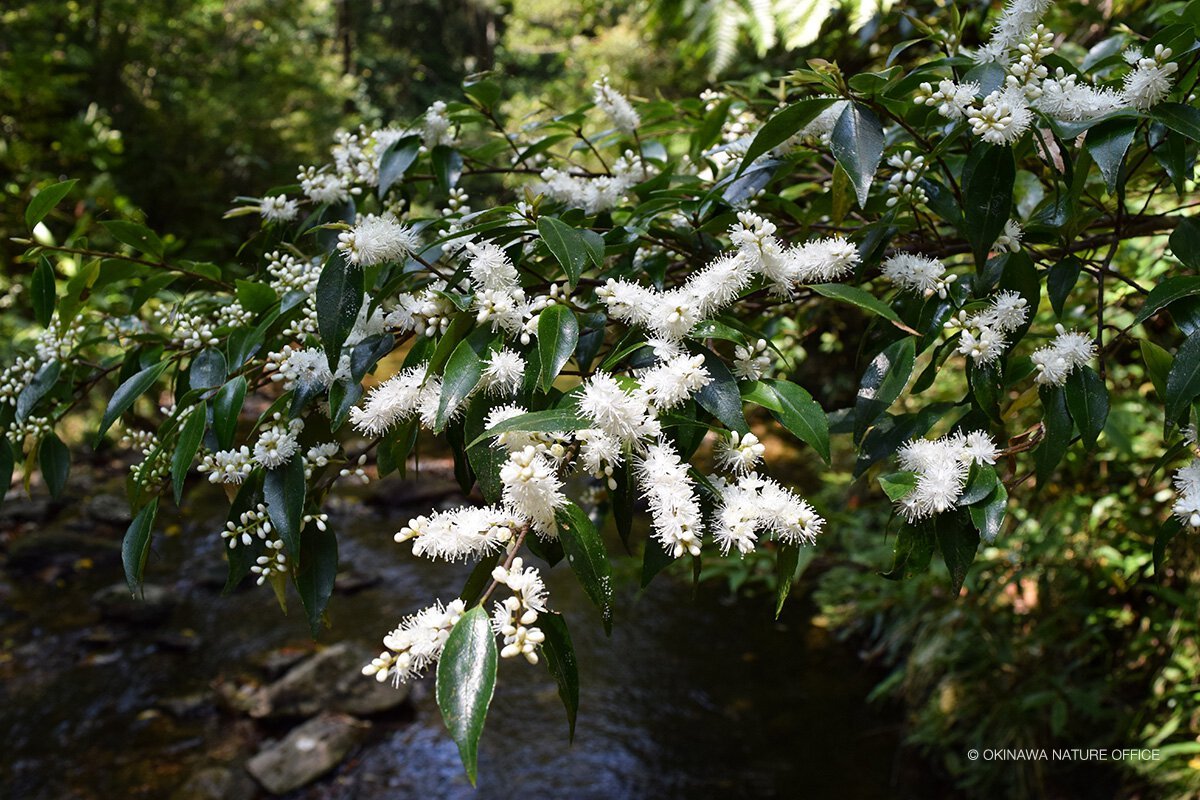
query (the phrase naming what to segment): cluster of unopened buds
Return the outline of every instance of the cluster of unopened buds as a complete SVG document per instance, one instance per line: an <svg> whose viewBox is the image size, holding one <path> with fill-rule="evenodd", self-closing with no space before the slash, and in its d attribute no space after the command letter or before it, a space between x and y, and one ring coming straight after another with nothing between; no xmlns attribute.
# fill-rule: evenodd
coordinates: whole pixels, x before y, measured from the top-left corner
<svg viewBox="0 0 1200 800"><path fill-rule="evenodd" d="M916 155L910 150L906 150L901 154L893 155L888 160L887 164L895 170L888 183L889 197L886 204L889 208L894 207L902 201L910 205L916 205L926 202L927 194L918 182L925 166L925 158L921 155Z"/></svg>
<svg viewBox="0 0 1200 800"><path fill-rule="evenodd" d="M266 553L256 558L256 563L249 569L257 575L256 585L261 586L275 575L285 575L288 569L286 556L283 551L284 544L281 539L275 539L266 542Z"/></svg>
<svg viewBox="0 0 1200 800"><path fill-rule="evenodd" d="M232 550L239 545L250 546L256 538L265 541L273 530L265 504L259 503L256 507L243 512L236 521L232 520L226 522L225 529L221 531L221 538L227 541L227 546Z"/></svg>
<svg viewBox="0 0 1200 800"><path fill-rule="evenodd" d="M504 600L495 604L492 619L493 629L504 638L500 653L501 658L510 658L522 655L531 665L538 662L537 648L546 640L542 630L535 626L539 613L545 611L545 587L536 568L524 568L522 558L515 558L509 567L499 566L493 570L492 577L499 584L505 585L514 593Z"/></svg>

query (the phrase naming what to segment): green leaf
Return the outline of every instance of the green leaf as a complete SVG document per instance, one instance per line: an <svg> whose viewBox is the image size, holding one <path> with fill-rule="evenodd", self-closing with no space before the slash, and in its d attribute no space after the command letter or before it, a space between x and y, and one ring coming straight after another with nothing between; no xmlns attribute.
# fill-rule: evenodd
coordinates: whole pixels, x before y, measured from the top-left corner
<svg viewBox="0 0 1200 800"><path fill-rule="evenodd" d="M537 226L539 234L566 273L572 288L576 286L586 263L589 259L589 249L579 231L554 216L543 216L538 219Z"/></svg>
<svg viewBox="0 0 1200 800"><path fill-rule="evenodd" d="M380 161L379 172L378 196L383 197L397 180L402 176L417 158L422 143L420 136L408 136L400 139L392 144L384 153Z"/></svg>
<svg viewBox="0 0 1200 800"><path fill-rule="evenodd" d="M143 507L133 519L124 536L122 544L122 558L127 584L132 594L136 595L141 587L145 565L148 557L153 525L158 509L158 498L154 497L147 505Z"/></svg>
<svg viewBox="0 0 1200 800"><path fill-rule="evenodd" d="M263 312L270 308L278 299L274 290L269 285L240 279L236 279L236 295L238 303L245 309L254 314Z"/></svg>
<svg viewBox="0 0 1200 800"><path fill-rule="evenodd" d="M296 587L304 606L310 627L312 638L316 639L320 631L322 617L332 595L338 566L338 550L336 537L332 530L320 531L314 523L306 526L300 533L300 568L296 575Z"/></svg>
<svg viewBox="0 0 1200 800"><path fill-rule="evenodd" d="M712 415L728 428L743 434L749 431L744 415L741 396L737 381L717 355L708 349L694 345L689 349L704 356L704 365L713 379L694 395L697 404Z"/></svg>
<svg viewBox="0 0 1200 800"><path fill-rule="evenodd" d="M1176 276L1167 279L1155 286L1147 296L1143 307L1134 319L1133 325L1141 324L1163 308L1180 299L1200 293L1200 276Z"/></svg>
<svg viewBox="0 0 1200 800"><path fill-rule="evenodd" d="M456 186L462 173L463 163L462 155L457 150L445 145L436 145L430 155L434 173L438 183L443 189L449 189Z"/></svg>
<svg viewBox="0 0 1200 800"><path fill-rule="evenodd" d="M547 612L539 615L537 624L546 638L541 647L547 666L557 685L559 695L566 711L569 727L569 739L573 741L579 701L579 683L577 661L572 642L563 616L555 612Z"/></svg>
<svg viewBox="0 0 1200 800"><path fill-rule="evenodd" d="M266 471L264 480L263 493L272 526L284 543L288 557L294 561L299 560L299 538L306 492L306 483L303 459L296 455L285 465Z"/></svg>
<svg viewBox="0 0 1200 800"><path fill-rule="evenodd" d="M963 196L965 219L966 237L970 243L977 266L981 268L986 263L988 253L1010 217L1016 172L1012 148L981 143L973 149L964 168Z"/></svg>
<svg viewBox="0 0 1200 800"><path fill-rule="evenodd" d="M860 208L866 205L872 181L883 153L884 145L884 135L881 122L871 109L856 103L849 103L835 123L831 138L831 149L836 160L844 169L852 182Z"/></svg>
<svg viewBox="0 0 1200 800"><path fill-rule="evenodd" d="M213 413L213 432L217 438L217 442L223 450L228 450L233 444L233 438L237 431L238 418L242 412L242 404L246 398L246 378L240 375L222 387L212 401Z"/></svg>
<svg viewBox="0 0 1200 800"><path fill-rule="evenodd" d="M892 343L874 358L861 379L854 412L854 439L860 441L865 433L899 396L911 375L915 362L916 337L909 336Z"/></svg>
<svg viewBox="0 0 1200 800"><path fill-rule="evenodd" d="M572 406L566 406L546 410L526 413L500 422L482 433L467 445L468 449L475 446L502 433L510 431L533 432L568 432L591 427L593 423L579 415L578 410Z"/></svg>
<svg viewBox="0 0 1200 800"><path fill-rule="evenodd" d="M1182 218L1169 238L1170 250L1188 268L1194 270L1200 269L1200 222L1194 217Z"/></svg>
<svg viewBox="0 0 1200 800"><path fill-rule="evenodd" d="M481 441L466 448L467 457L486 503L497 503L500 499L503 487L500 477L500 472L507 460L507 452L502 448L492 446L490 442ZM473 401L468 410L465 422L465 437L471 441L479 440L485 426L486 418L494 406L482 398Z"/></svg>
<svg viewBox="0 0 1200 800"><path fill-rule="evenodd" d="M155 259L161 259L164 252L163 244L159 237L154 232L144 225L126 220L109 220L102 223L112 237L116 240L150 256Z"/></svg>
<svg viewBox="0 0 1200 800"><path fill-rule="evenodd" d="M28 385L18 394L15 413L15 417L18 422L23 422L42 399L53 389L61 371L61 363L55 359L46 363L40 367Z"/></svg>
<svg viewBox="0 0 1200 800"><path fill-rule="evenodd" d="M935 516L933 523L940 551L950 574L951 588L951 596L958 596L970 566L976 555L980 538L978 532L971 526L967 524L967 516L960 511L949 511Z"/></svg>
<svg viewBox="0 0 1200 800"><path fill-rule="evenodd" d="M1113 118L1096 124L1088 130L1085 139L1085 146L1103 175L1110 193L1114 192L1123 162L1137 127L1137 119Z"/></svg>
<svg viewBox="0 0 1200 800"><path fill-rule="evenodd" d="M973 524L984 541L990 544L994 542L1003 523L1005 515L1008 496L1007 491L1003 483L998 482L989 494L980 501L969 506L968 510Z"/></svg>
<svg viewBox="0 0 1200 800"><path fill-rule="evenodd" d="M599 608L606 633L611 634L613 593L611 566L604 544L587 514L575 504L568 501L565 506L557 510L556 514L560 527L560 538L567 560L590 599Z"/></svg>
<svg viewBox="0 0 1200 800"><path fill-rule="evenodd" d="M67 195L77 182L77 178L50 185L42 189L32 199L25 210L25 219L27 227L31 230Z"/></svg>
<svg viewBox="0 0 1200 800"><path fill-rule="evenodd" d="M957 502L959 506L968 506L978 502L988 496L1000 481L993 466L985 464L973 464L970 469L968 479L963 491Z"/></svg>
<svg viewBox="0 0 1200 800"><path fill-rule="evenodd" d="M1200 141L1200 111L1192 107L1183 104L1170 102L1171 103L1161 103L1153 107L1150 112L1151 116L1172 130L1177 132L1194 141Z"/></svg>
<svg viewBox="0 0 1200 800"><path fill-rule="evenodd" d="M892 568L880 575L890 580L905 580L927 569L932 558L935 536L929 525L923 523L902 525L896 538Z"/></svg>
<svg viewBox="0 0 1200 800"><path fill-rule="evenodd" d="M483 363L473 348L470 339L464 339L457 345L445 367L442 389L434 426L434 432L440 432L445 429L447 421L458 409L460 405L478 384L484 371Z"/></svg>
<svg viewBox="0 0 1200 800"><path fill-rule="evenodd" d="M395 337L390 333L383 333L363 340L354 347L351 353L350 364L352 381L361 382L368 372L373 369L380 360L392 352L395 346Z"/></svg>
<svg viewBox="0 0 1200 800"><path fill-rule="evenodd" d="M334 251L326 261L319 278L316 293L317 318L319 333L332 371L337 371L343 345L355 325L364 300L364 271L356 265L349 264L339 251Z"/></svg>
<svg viewBox="0 0 1200 800"><path fill-rule="evenodd" d="M814 550L801 548L798 544L781 543L776 556L776 599L775 616L778 620L795 580L812 560Z"/></svg>
<svg viewBox="0 0 1200 800"><path fill-rule="evenodd" d="M189 384L192 389L201 390L209 389L221 386L225 379L227 370L226 360L224 355L221 351L214 348L202 350L193 360L189 370Z"/></svg>
<svg viewBox="0 0 1200 800"><path fill-rule="evenodd" d="M808 392L798 385L785 380L765 381L775 393L780 403L780 409L772 415L788 430L798 438L813 447L828 466L831 460L829 439L828 420L824 411Z"/></svg>
<svg viewBox="0 0 1200 800"><path fill-rule="evenodd" d="M447 728L457 746L467 775L472 785L476 784L478 745L495 686L498 657L496 644L487 612L479 605L465 613L450 632L436 670L436 698Z"/></svg>
<svg viewBox="0 0 1200 800"><path fill-rule="evenodd" d="M1037 482L1040 487L1046 484L1064 455L1071 441L1073 433L1073 424L1066 403L1064 388L1052 386L1044 386L1039 389L1039 393L1043 407L1044 438L1035 451L1035 457Z"/></svg>
<svg viewBox="0 0 1200 800"><path fill-rule="evenodd" d="M549 391L556 377L572 356L578 343L579 337L578 321L572 311L564 305L555 304L540 312L537 329L538 349L541 368L540 383L543 391Z"/></svg>
<svg viewBox="0 0 1200 800"><path fill-rule="evenodd" d="M1066 402L1070 413L1088 449L1093 448L1106 422L1109 409L1108 393L1104 382L1094 370L1084 365L1073 371L1068 378L1065 388Z"/></svg>
<svg viewBox="0 0 1200 800"><path fill-rule="evenodd" d="M207 418L206 407L202 404L193 407L181 427L179 439L172 460L171 470L174 498L177 505L181 502L184 485L189 469L199 449L205 430Z"/></svg>
<svg viewBox="0 0 1200 800"><path fill-rule="evenodd" d="M1082 262L1074 256L1069 256L1051 266L1047 279L1047 293L1056 315L1061 318L1063 314L1065 303L1076 284L1082 268Z"/></svg>
<svg viewBox="0 0 1200 800"><path fill-rule="evenodd" d="M169 365L169 361L164 361L146 368L132 376L121 384L111 398L105 411L95 440L98 442L115 421L132 406L136 399L152 387Z"/></svg>
<svg viewBox="0 0 1200 800"><path fill-rule="evenodd" d="M1165 400L1166 418L1168 422L1181 420L1190 405L1200 394L1200 329L1185 340L1177 352L1167 378Z"/></svg>
<svg viewBox="0 0 1200 800"><path fill-rule="evenodd" d="M901 471L880 476L878 480L881 487L890 500L894 502L898 501L909 494L916 486L918 478L917 473L910 471Z"/></svg>
<svg viewBox="0 0 1200 800"><path fill-rule="evenodd" d="M858 287L836 283L818 284L810 286L812 290L823 296L867 310L882 317L906 332L915 333L912 329L905 324L891 307L868 292Z"/></svg>
<svg viewBox="0 0 1200 800"><path fill-rule="evenodd" d="M794 103L775 114L759 129L743 157L737 172L739 175L757 159L797 133L814 120L830 105L835 102L835 98L811 98Z"/></svg>
<svg viewBox="0 0 1200 800"><path fill-rule="evenodd" d="M38 458L41 471L51 495L54 499L60 497L65 488L70 468L70 452L67 446L51 431L43 437L39 447Z"/></svg>
<svg viewBox="0 0 1200 800"><path fill-rule="evenodd" d="M1165 398L1167 377L1174 359L1165 349L1150 341L1143 339L1140 343L1141 353L1146 366L1147 374L1151 381L1159 398Z"/></svg>
<svg viewBox="0 0 1200 800"><path fill-rule="evenodd" d="M31 302L36 320L42 327L48 327L53 317L57 298L56 291L56 283L54 270L46 256L41 256L33 273L31 285Z"/></svg>

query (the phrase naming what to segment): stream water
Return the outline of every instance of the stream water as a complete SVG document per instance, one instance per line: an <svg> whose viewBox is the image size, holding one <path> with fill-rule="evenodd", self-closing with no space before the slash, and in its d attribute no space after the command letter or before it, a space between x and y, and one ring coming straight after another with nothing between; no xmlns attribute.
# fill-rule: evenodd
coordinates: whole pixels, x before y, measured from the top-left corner
<svg viewBox="0 0 1200 800"><path fill-rule="evenodd" d="M289 796L296 798L478 798L855 797L889 797L899 729L895 718L866 705L865 698L878 676L869 674L845 647L811 624L802 602L793 602L776 623L766 602L730 602L721 589L662 576L642 594L631 571L618 582L618 610L610 639L564 563L546 573L552 607L566 614L581 668L581 702L575 742L568 744L566 719L552 680L543 666L505 659L481 744L479 789L471 789L434 703L428 676L414 691L415 713L376 721L369 739L330 776ZM121 579L119 558L86 556L55 570L9 571L0 585L0 732L4 738L0 796L16 798L168 798L187 776L208 763L237 765L253 754L264 733L256 723L215 708L213 682L252 673L264 654L277 648L312 646L296 597L290 616L282 615L269 588L251 586L228 597L219 596L224 567L215 523L197 508L191 521L157 536L146 575L178 598L169 618L157 624L113 621L100 617L92 593ZM397 619L434 599L455 597L465 573L461 567L419 563L391 538L400 525L419 508L353 506L334 517L343 566L379 579L360 592L335 594L325 642L354 640L374 648ZM119 539L120 531L95 526L69 508L48 524Z"/></svg>

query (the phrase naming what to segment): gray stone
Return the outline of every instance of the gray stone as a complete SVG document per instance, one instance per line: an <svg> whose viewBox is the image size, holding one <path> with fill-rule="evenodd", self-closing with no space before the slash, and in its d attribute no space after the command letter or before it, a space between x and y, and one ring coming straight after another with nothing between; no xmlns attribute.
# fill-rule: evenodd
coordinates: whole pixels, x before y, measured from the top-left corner
<svg viewBox="0 0 1200 800"><path fill-rule="evenodd" d="M40 532L15 538L8 547L7 568L16 571L31 571L56 563L71 563L82 557L100 558L106 556L119 556L121 542L61 530Z"/></svg>
<svg viewBox="0 0 1200 800"><path fill-rule="evenodd" d="M127 500L116 495L108 494L101 494L92 498L87 504L85 511L86 516L94 521L121 527L127 526L131 522L132 518Z"/></svg>
<svg viewBox="0 0 1200 800"><path fill-rule="evenodd" d="M278 718L308 717L323 710L335 710L363 716L378 714L396 708L408 700L408 689L406 685L396 688L363 676L361 670L373 655L364 648L342 642L321 650L292 667L279 679L262 690L262 703L251 712L252 716Z"/></svg>
<svg viewBox="0 0 1200 800"><path fill-rule="evenodd" d="M312 719L292 730L282 741L266 744L247 764L247 770L266 790L276 795L281 795L310 783L336 767L361 740L370 725L347 715L326 713Z"/></svg>
<svg viewBox="0 0 1200 800"><path fill-rule="evenodd" d="M253 782L241 771L219 766L209 766L201 769L191 775L171 796L171 800L251 800L257 792Z"/></svg>
<svg viewBox="0 0 1200 800"><path fill-rule="evenodd" d="M141 623L164 622L178 602L178 597L174 591L166 587L154 584L144 584L142 593L136 596L131 594L127 585L121 582L97 591L92 598L103 616L108 618Z"/></svg>

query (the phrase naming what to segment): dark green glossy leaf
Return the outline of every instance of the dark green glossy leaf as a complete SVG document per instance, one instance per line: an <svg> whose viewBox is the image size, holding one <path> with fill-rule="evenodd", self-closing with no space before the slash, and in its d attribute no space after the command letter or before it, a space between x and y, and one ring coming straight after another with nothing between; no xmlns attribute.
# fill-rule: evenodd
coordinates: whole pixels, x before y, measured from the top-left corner
<svg viewBox="0 0 1200 800"><path fill-rule="evenodd" d="M985 464L972 464L967 481L962 494L957 501L959 506L968 506L978 502L988 496L1000 481L993 466Z"/></svg>
<svg viewBox="0 0 1200 800"><path fill-rule="evenodd" d="M1073 435L1073 424L1067 407L1064 388L1044 385L1039 390L1043 408L1043 418L1044 434L1043 439L1035 451L1036 472L1038 485L1044 486L1065 454Z"/></svg>
<svg viewBox="0 0 1200 800"><path fill-rule="evenodd" d="M806 390L795 384L785 380L765 381L774 392L781 407L772 415L798 438L813 447L827 465L831 462L828 423L825 412Z"/></svg>
<svg viewBox="0 0 1200 800"><path fill-rule="evenodd" d="M392 144L384 153L380 161L379 173L378 196L383 197L399 178L401 178L417 157L422 143L420 136L408 136L400 139Z"/></svg>
<svg viewBox="0 0 1200 800"><path fill-rule="evenodd" d="M42 399L53 389L61 371L61 362L53 360L42 365L38 370L28 385L18 394L15 412L15 417L18 422L23 422ZM120 388L110 403L110 407L120 393Z"/></svg>
<svg viewBox="0 0 1200 800"><path fill-rule="evenodd" d="M141 587L145 565L148 557L153 525L158 510L158 497L154 498L138 512L125 533L122 544L122 560L128 588L132 594L136 595Z"/></svg>
<svg viewBox="0 0 1200 800"><path fill-rule="evenodd" d="M97 442L117 419L131 407L136 399L152 387L169 365L168 361L163 361L140 371L122 383L111 398L102 419L97 435Z"/></svg>
<svg viewBox="0 0 1200 800"><path fill-rule="evenodd" d="M894 502L898 501L909 494L915 487L917 483L917 476L915 472L909 471L902 471L880 476L878 480L881 487L890 500Z"/></svg>
<svg viewBox="0 0 1200 800"><path fill-rule="evenodd" d="M336 537L332 530L321 531L311 522L300 532L300 553L299 570L296 575L296 587L305 609L312 637L316 639L320 630L322 618L333 592L338 565L338 550Z"/></svg>
<svg viewBox="0 0 1200 800"><path fill-rule="evenodd" d="M436 698L448 731L457 745L468 778L473 786L477 776L478 745L495 687L498 657L497 647L487 612L477 605L465 613L450 632L437 667L436 676Z"/></svg>
<svg viewBox="0 0 1200 800"><path fill-rule="evenodd" d="M1200 294L1200 276L1176 276L1167 279L1155 286L1146 297L1145 303L1135 318L1133 324L1141 324L1163 308L1180 299L1194 295Z"/></svg>
<svg viewBox="0 0 1200 800"><path fill-rule="evenodd" d="M880 573L882 577L892 580L904 580L926 570L932 558L935 538L934 533L930 526L924 523L906 524L902 525L897 535L894 550L892 567L886 572Z"/></svg>
<svg viewBox="0 0 1200 800"><path fill-rule="evenodd" d="M1085 145L1099 168L1111 194L1115 189L1121 167L1137 127L1137 119L1114 118L1100 122L1089 129L1085 138Z"/></svg>
<svg viewBox="0 0 1200 800"><path fill-rule="evenodd" d="M69 448L51 431L43 437L40 444L38 454L39 465L44 479L52 497L59 498L65 488L70 469L71 458Z"/></svg>
<svg viewBox="0 0 1200 800"><path fill-rule="evenodd" d="M53 317L57 298L56 291L56 283L54 270L46 256L41 256L38 261L33 273L31 284L30 300L37 323L44 327L48 327Z"/></svg>
<svg viewBox="0 0 1200 800"><path fill-rule="evenodd" d="M126 220L110 220L101 223L116 240L150 256L155 259L161 259L164 252L163 242L154 232L144 225Z"/></svg>
<svg viewBox="0 0 1200 800"><path fill-rule="evenodd" d="M222 449L229 449L233 442L247 389L247 379L238 375L223 386L212 400L213 414L213 430Z"/></svg>
<svg viewBox="0 0 1200 800"><path fill-rule="evenodd" d="M613 593L611 566L603 542L587 514L575 504L569 501L555 513L560 526L560 539L568 562L589 597L601 612L602 620L606 633L611 633Z"/></svg>
<svg viewBox="0 0 1200 800"><path fill-rule="evenodd" d="M831 135L831 149L836 160L843 168L851 180L860 208L865 206L873 178L883 153L884 145L884 136L881 122L872 110L857 103L849 103L836 122Z"/></svg>
<svg viewBox="0 0 1200 800"><path fill-rule="evenodd" d="M1140 348L1148 376L1151 380L1160 399L1166 398L1166 382L1173 360L1172 356L1163 348L1148 340L1142 339L1140 343Z"/></svg>
<svg viewBox="0 0 1200 800"><path fill-rule="evenodd" d="M543 216L538 219L537 226L539 235L562 267L569 280L570 286L575 287L589 258L588 248L585 244L580 231L552 216Z"/></svg>
<svg viewBox="0 0 1200 800"><path fill-rule="evenodd" d="M299 559L299 541L306 491L306 482L303 461L299 456L294 456L288 463L265 473L263 492L270 520L275 531L283 541L288 557L294 561Z"/></svg>
<svg viewBox="0 0 1200 800"><path fill-rule="evenodd" d="M573 741L579 701L579 683L577 661L572 642L563 615L553 612L540 614L537 623L546 638L541 647L549 672L554 678L567 715L569 727L569 739Z"/></svg>
<svg viewBox="0 0 1200 800"><path fill-rule="evenodd" d="M1089 449L1094 447L1107 419L1109 408L1108 392L1104 382L1096 372L1087 366L1080 366L1069 375L1065 388L1066 404L1083 441Z"/></svg>
<svg viewBox="0 0 1200 800"><path fill-rule="evenodd" d="M554 304L540 313L537 328L538 350L541 369L540 376L540 384L543 391L549 391L555 378L570 359L579 341L579 331L578 322L573 312L564 305Z"/></svg>
<svg viewBox="0 0 1200 800"><path fill-rule="evenodd" d="M458 409L461 404L479 383L483 372L483 363L472 347L469 339L464 339L456 347L445 367L443 384L433 431L440 432L444 430L448 420Z"/></svg>
<svg viewBox="0 0 1200 800"><path fill-rule="evenodd" d="M1082 268L1082 262L1073 256L1068 256L1055 264L1050 268L1047 280L1047 293L1056 315L1061 318L1063 314L1065 303L1076 284Z"/></svg>
<svg viewBox="0 0 1200 800"><path fill-rule="evenodd" d="M835 98L813 98L799 101L774 114L758 131L746 151L738 170L738 175L742 172L761 156L793 136L818 117L822 111L834 102Z"/></svg>
<svg viewBox="0 0 1200 800"><path fill-rule="evenodd" d="M380 359L391 353L395 346L395 338L390 332L367 338L355 345L351 353L350 365L351 369L351 379L356 382L362 381L366 374L374 368Z"/></svg>
<svg viewBox="0 0 1200 800"><path fill-rule="evenodd" d="M258 314L270 308L278 299L273 289L266 284L240 279L236 281L236 296L239 304L248 311L254 314Z"/></svg>
<svg viewBox="0 0 1200 800"><path fill-rule="evenodd" d="M982 539L989 544L994 542L999 532L1005 518L1008 495L1004 484L998 482L989 494L980 501L968 507L972 523Z"/></svg>
<svg viewBox="0 0 1200 800"><path fill-rule="evenodd" d="M856 400L854 416L854 439L859 442L871 426L899 396L910 376L915 363L915 337L909 336L892 343L874 358L863 375Z"/></svg>
<svg viewBox="0 0 1200 800"><path fill-rule="evenodd" d="M1167 127L1194 141L1200 141L1200 110L1180 103L1169 102L1158 104L1151 109L1150 113L1152 117L1161 122Z"/></svg>
<svg viewBox="0 0 1200 800"><path fill-rule="evenodd" d="M704 356L704 365L713 379L694 395L696 402L728 428L743 434L749 430L744 417L741 396L736 380L718 356L708 349L693 345L689 350Z"/></svg>
<svg viewBox="0 0 1200 800"><path fill-rule="evenodd" d="M317 321L321 340L326 352L330 369L336 372L340 358L342 347L355 324L364 300L364 280L363 271L359 266L349 264L340 251L334 251L326 261L318 282L316 293Z"/></svg>
<svg viewBox="0 0 1200 800"><path fill-rule="evenodd" d="M188 472L203 439L206 425L207 413L204 404L193 406L180 429L180 435L171 461L171 471L174 499L177 505L181 502L184 485Z"/></svg>
<svg viewBox="0 0 1200 800"><path fill-rule="evenodd" d="M968 516L959 510L946 512L933 517L933 524L941 553L950 575L952 597L958 596L970 566L976 556L980 535L968 521Z"/></svg>
<svg viewBox="0 0 1200 800"><path fill-rule="evenodd" d="M51 185L42 189L32 198L25 211L25 219L27 227L31 230L67 195L77 182L77 178Z"/></svg>
<svg viewBox="0 0 1200 800"><path fill-rule="evenodd" d="M504 432L511 431L534 432L568 432L590 427L594 424L589 420L582 417L574 406L567 406L527 413L502 421L478 436L467 445L469 449Z"/></svg>
<svg viewBox="0 0 1200 800"><path fill-rule="evenodd" d="M1200 222L1197 222L1195 217L1184 217L1171 233L1170 245L1172 253L1189 269L1200 270ZM1172 279L1169 279L1163 283L1168 283Z"/></svg>
<svg viewBox="0 0 1200 800"><path fill-rule="evenodd" d="M1016 171L1012 148L983 143L976 146L971 152L964 170L963 194L966 235L978 267L982 268L992 246L1002 231L1011 214Z"/></svg>
<svg viewBox="0 0 1200 800"><path fill-rule="evenodd" d="M1167 378L1165 402L1166 418L1168 422L1181 420L1190 405L1200 394L1200 331L1196 331L1186 339L1177 352Z"/></svg>
<svg viewBox="0 0 1200 800"><path fill-rule="evenodd" d="M203 390L221 386L225 379L227 368L225 357L221 351L213 348L201 351L193 360L189 370L189 383L192 389Z"/></svg>
<svg viewBox="0 0 1200 800"><path fill-rule="evenodd" d="M808 287L818 294L843 303L847 303L878 315L902 330L913 332L888 304L869 292L856 286L849 286L843 283L818 283Z"/></svg>

